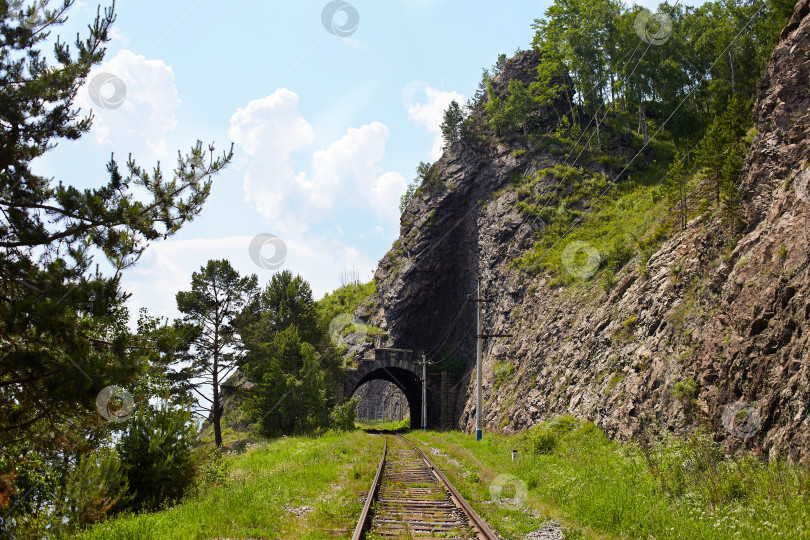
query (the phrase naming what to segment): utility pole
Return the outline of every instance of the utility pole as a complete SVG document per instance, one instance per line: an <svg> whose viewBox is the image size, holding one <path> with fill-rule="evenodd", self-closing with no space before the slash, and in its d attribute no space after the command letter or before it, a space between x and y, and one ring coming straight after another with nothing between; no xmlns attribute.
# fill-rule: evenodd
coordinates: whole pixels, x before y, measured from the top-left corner
<svg viewBox="0 0 810 540"><path fill-rule="evenodd" d="M426 355L422 353L422 408L421 413L422 423L422 430L427 430L427 393L426 362Z"/></svg>
<svg viewBox="0 0 810 540"><path fill-rule="evenodd" d="M477 330L476 334L477 338L476 353L476 441L482 440L483 411L482 404L482 361L483 339L493 337L512 337L512 334L484 334L482 320L482 304L486 302L492 302L492 299L482 297L481 293L480 278L477 283L477 298L468 300L477 304Z"/></svg>
<svg viewBox="0 0 810 540"><path fill-rule="evenodd" d="M483 332L482 327L482 303L490 300L482 299L481 294L480 278L477 283L477 297L475 301L477 304L477 319L476 334L477 338L476 353L476 410L476 441L482 440L482 424L483 420L482 407L482 360L483 338L481 337Z"/></svg>

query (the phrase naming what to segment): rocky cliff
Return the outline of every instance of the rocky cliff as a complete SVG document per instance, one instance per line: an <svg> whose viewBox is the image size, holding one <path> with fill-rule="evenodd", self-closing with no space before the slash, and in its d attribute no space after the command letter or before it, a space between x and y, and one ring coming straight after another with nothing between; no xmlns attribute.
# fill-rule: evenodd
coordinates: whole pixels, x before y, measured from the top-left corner
<svg viewBox="0 0 810 540"><path fill-rule="evenodd" d="M632 260L617 273L615 286L555 287L548 275L522 273L509 263L532 247L545 226L542 220L528 219L517 210L517 193L509 188L510 178L559 163L562 159L539 148L525 148L501 141L477 147L460 141L447 150L403 214L400 238L380 263L375 275L378 293L358 316L389 333L385 345L434 352L445 343L468 362L455 414L458 428L473 430L475 401L472 382L475 348L475 306L466 302L480 277L483 295L494 300L485 307L486 332L512 333L514 338L487 340L483 366L486 430L515 431L556 415L571 414L594 422L612 436L624 440L688 432L703 423L729 451L746 446L765 455L787 454L792 460L810 457L810 227L810 114L810 0L800 1L759 85L755 108L756 133L740 181L744 233L730 253L726 248L723 225L713 212L706 212L666 240L649 259L643 272ZM493 86L502 91L508 79L525 77L537 60L533 53L523 53L509 61ZM538 130L554 116L552 107L534 112Z"/></svg>

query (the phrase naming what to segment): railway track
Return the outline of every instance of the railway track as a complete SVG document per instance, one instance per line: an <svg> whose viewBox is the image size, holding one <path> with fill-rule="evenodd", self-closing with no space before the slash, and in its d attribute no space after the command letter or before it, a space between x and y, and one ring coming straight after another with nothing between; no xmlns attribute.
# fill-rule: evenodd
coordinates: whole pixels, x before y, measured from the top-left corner
<svg viewBox="0 0 810 540"><path fill-rule="evenodd" d="M381 433L385 438L383 454L352 539L359 540L367 537L380 538L417 538L424 540L443 538L456 538L486 540L498 540L498 536L477 514L424 453L409 439L393 433Z"/></svg>

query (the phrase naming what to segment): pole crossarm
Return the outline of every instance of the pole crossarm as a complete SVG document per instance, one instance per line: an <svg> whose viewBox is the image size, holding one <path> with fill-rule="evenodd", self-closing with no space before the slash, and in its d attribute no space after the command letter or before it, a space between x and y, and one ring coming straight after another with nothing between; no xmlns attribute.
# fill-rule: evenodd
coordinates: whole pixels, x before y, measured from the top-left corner
<svg viewBox="0 0 810 540"><path fill-rule="evenodd" d="M482 297L481 290L480 278L477 282L477 287L476 298L472 298L472 293L468 297L466 301L477 304L476 345L476 412L475 417L476 431L475 436L478 441L482 440L483 430L483 393L482 386L483 340L487 338L494 338L499 337L512 338L513 334L486 334L483 332L482 309L482 304L493 302L493 298Z"/></svg>

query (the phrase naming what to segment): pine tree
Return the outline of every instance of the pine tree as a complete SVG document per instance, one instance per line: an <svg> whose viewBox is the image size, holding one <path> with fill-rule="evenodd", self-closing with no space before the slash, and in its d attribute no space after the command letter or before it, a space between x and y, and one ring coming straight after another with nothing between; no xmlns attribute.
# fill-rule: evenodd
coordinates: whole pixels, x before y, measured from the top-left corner
<svg viewBox="0 0 810 540"><path fill-rule="evenodd" d="M715 203L719 206L720 202L721 174L723 166L726 147L727 142L723 131L720 117L716 117L707 131L698 148L699 163L703 167L708 180L714 194Z"/></svg>
<svg viewBox="0 0 810 540"><path fill-rule="evenodd" d="M734 143L729 151L721 172L721 193L720 197L722 218L728 227L729 238L733 238L742 221L742 205L739 199L738 183L744 164L745 156L747 152L747 145L743 142Z"/></svg>
<svg viewBox="0 0 810 540"><path fill-rule="evenodd" d="M0 435L0 446L22 439L41 446L66 445L78 437L77 419L92 423L97 417L94 400L103 386L130 382L146 369L142 351L132 345L122 305L127 295L118 287L122 271L136 262L149 242L169 237L199 213L210 192L211 178L231 161L231 152L215 160L198 141L187 156L179 155L175 171L168 179L159 165L150 172L129 159L123 172L113 156L106 167L107 183L97 188L82 190L33 173L30 163L54 147L60 139L77 140L89 131L93 116L81 117L73 101L93 66L102 62L114 19L114 6L98 12L84 39L78 35L73 49L61 39L50 40L50 33L63 24L75 0L63 0L57 9L49 10L45 1L6 0L0 3L0 248ZM110 276L92 270L96 253L104 253L114 270ZM43 53L42 47L54 40L52 56Z"/></svg>
<svg viewBox="0 0 810 540"><path fill-rule="evenodd" d="M453 144L461 139L462 130L464 119L464 115L461 108L454 99L449 105L447 110L444 113L443 121L441 125L441 130L444 142L443 150L449 149Z"/></svg>
<svg viewBox="0 0 810 540"><path fill-rule="evenodd" d="M214 429L216 446L222 446L221 430L220 385L236 369L238 357L242 350L241 337L235 325L243 309L250 303L257 291L257 275L241 277L227 260L209 260L207 264L192 275L192 290L178 292L176 296L178 310L184 314L184 323L198 329L193 339L192 368L190 373L197 382L192 386L198 397L211 405L211 419ZM199 389L204 386L211 388L213 394L210 398Z"/></svg>
<svg viewBox="0 0 810 540"><path fill-rule="evenodd" d="M678 209L679 223L681 230L685 230L688 218L688 189L687 182L688 178L685 170L683 156L679 153L675 160L669 168L667 177L671 195L671 199L675 199Z"/></svg>
<svg viewBox="0 0 810 540"><path fill-rule="evenodd" d="M117 447L123 472L126 477L132 497L127 503L133 510L156 509L165 501L177 501L194 478L195 461L194 448L197 431L190 410L173 408L163 401L156 406L145 404L139 407L133 417L128 420Z"/></svg>
<svg viewBox="0 0 810 540"><path fill-rule="evenodd" d="M245 393L245 409L252 418L257 421L260 432L266 436L305 432L328 426L333 405L332 397L341 373L341 359L328 337L327 329L320 324L309 284L302 278L287 271L275 275L252 308L252 322L243 319L246 353L239 365L254 386Z"/></svg>

